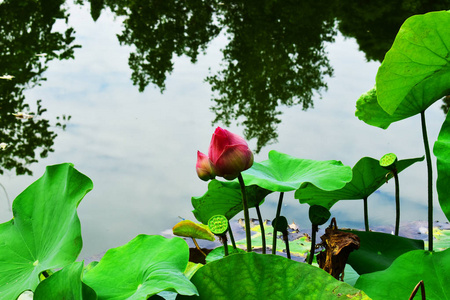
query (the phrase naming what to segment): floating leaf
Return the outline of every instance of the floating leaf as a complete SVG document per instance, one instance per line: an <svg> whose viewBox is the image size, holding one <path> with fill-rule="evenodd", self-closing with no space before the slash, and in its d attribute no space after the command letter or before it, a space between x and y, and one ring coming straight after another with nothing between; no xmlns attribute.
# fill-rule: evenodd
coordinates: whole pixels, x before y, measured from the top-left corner
<svg viewBox="0 0 450 300"><path fill-rule="evenodd" d="M360 276L355 285L356 288L364 290L368 295L374 299L388 299L392 300L409 299L410 294L421 279L425 282L426 300L438 300L447 299L450 292L450 283L448 275L450 272L450 249L441 252L433 252L422 250L417 250L408 252L400 256L394 261L390 267L383 271L365 274Z"/></svg>
<svg viewBox="0 0 450 300"><path fill-rule="evenodd" d="M355 164L352 170L353 175L352 180L340 189L332 191L325 191L311 184L305 184L295 192L295 198L300 200L300 203L307 203L310 205L321 205L330 208L339 200L350 200L363 199L369 196L384 184L389 179L393 177L388 171L379 165L379 161L373 158L368 157L364 157ZM425 160L423 156L416 158L401 160L396 163L398 172L399 173L416 162Z"/></svg>
<svg viewBox="0 0 450 300"><path fill-rule="evenodd" d="M207 225L195 223L189 220L182 220L173 227L173 234L177 236L189 237L198 239L202 239L211 241L215 241L215 237Z"/></svg>
<svg viewBox="0 0 450 300"><path fill-rule="evenodd" d="M446 229L443 230L437 227L434 227L433 234L434 239L435 237L434 244L434 248L435 252L437 250L442 251L446 249L450 248L450 230Z"/></svg>
<svg viewBox="0 0 450 300"><path fill-rule="evenodd" d="M95 291L81 281L81 274L83 270L83 262L74 262L55 273L38 285L34 294L34 300L62 299L85 300L96 300L97 298Z"/></svg>
<svg viewBox="0 0 450 300"><path fill-rule="evenodd" d="M138 236L123 246L108 250L98 264L84 275L83 281L95 290L99 300L104 299L112 300L125 299L145 299L162 291L171 291L180 294L191 295L198 294L196 289L183 273L185 270L188 262L189 252L188 246L183 239L176 237L172 239L168 239L161 236L138 235Z"/></svg>
<svg viewBox="0 0 450 300"><path fill-rule="evenodd" d="M450 153L450 114L447 114L446 120L444 122L442 126L437 140L434 145L433 152L436 157L437 161L437 172L438 176L437 179L436 184L440 206L448 220L450 220Z"/></svg>
<svg viewBox="0 0 450 300"><path fill-rule="evenodd" d="M271 191L284 192L296 190L303 184L307 182L311 183L325 190L333 190L341 188L351 180L351 168L343 165L340 161L331 160L327 161L320 161L296 158L273 150L269 152L269 159L260 163L255 162L251 168L242 173L243 178L246 185L257 185Z"/></svg>
<svg viewBox="0 0 450 300"><path fill-rule="evenodd" d="M351 265L355 271L359 274L369 273L383 270L389 267L396 258L409 251L416 250L424 250L424 240L416 240L384 233L377 232L355 231L348 231L357 235L360 239L360 248L356 251L352 252L349 257L347 263Z"/></svg>
<svg viewBox="0 0 450 300"><path fill-rule="evenodd" d="M376 80L378 101L380 105L387 113L392 114L401 106L406 107L412 107L419 113L444 96L450 94L450 38L450 11L442 11L438 12L431 12L426 14L413 16L407 19L401 27L391 48L387 53L377 73Z"/></svg>
<svg viewBox="0 0 450 300"><path fill-rule="evenodd" d="M0 225L0 299L14 299L25 290L34 290L39 282L39 274L45 270L60 268L75 261L82 248L81 229L76 209L81 200L93 187L92 181L87 177L79 172L69 163L47 167L44 175L31 185L16 198L13 204L13 212L14 218L10 221Z"/></svg>
<svg viewBox="0 0 450 300"><path fill-rule="evenodd" d="M198 289L200 296L193 298L206 299L288 299L292 300L301 299L370 299L365 293L335 279L317 267L287 259L281 256L273 255L265 255L254 253L244 253L231 255L222 259L210 263L201 268L191 279Z"/></svg>
<svg viewBox="0 0 450 300"><path fill-rule="evenodd" d="M208 185L208 190L202 197L192 197L191 201L194 208L193 213L197 220L205 224L207 224L210 218L215 215L224 215L229 220L239 213L243 209L240 183L233 181L224 182L216 180L212 180ZM262 203L265 197L272 192L255 185L249 186L245 186L249 208L250 207L254 207Z"/></svg>

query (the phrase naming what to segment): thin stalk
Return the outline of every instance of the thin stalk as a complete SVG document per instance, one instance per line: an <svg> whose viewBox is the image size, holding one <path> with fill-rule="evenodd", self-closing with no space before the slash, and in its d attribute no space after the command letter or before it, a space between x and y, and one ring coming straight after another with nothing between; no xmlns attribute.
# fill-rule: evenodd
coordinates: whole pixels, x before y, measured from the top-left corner
<svg viewBox="0 0 450 300"><path fill-rule="evenodd" d="M430 149L429 146L426 126L425 117L425 111L421 111L421 121L423 138L426 158L427 165L428 185L428 246L428 250L433 252L433 200L432 181L433 183L432 174L432 169Z"/></svg>
<svg viewBox="0 0 450 300"><path fill-rule="evenodd" d="M264 225L261 214L259 207L259 205L255 206L258 217L258 219L260 226L262 242L262 253L265 254L266 254L266 245L265 232Z"/></svg>
<svg viewBox="0 0 450 300"><path fill-rule="evenodd" d="M286 249L287 258L290 259L291 259L289 244L288 234L287 230L283 232L283 239L285 243Z"/></svg>
<svg viewBox="0 0 450 300"><path fill-rule="evenodd" d="M250 222L248 206L246 195L245 186L241 173L239 173L238 178L240 184L242 196L243 209L244 213L245 225L246 236L247 248L247 252L252 252L251 239L250 226Z"/></svg>
<svg viewBox="0 0 450 300"><path fill-rule="evenodd" d="M312 263L315 251L316 233L318 230L318 225L316 225L312 224L311 242L310 254L308 258L308 264L310 264L311 266Z"/></svg>
<svg viewBox="0 0 450 300"><path fill-rule="evenodd" d="M277 235L276 224L272 224L273 228L273 237L272 250L272 254L274 254L276 253ZM276 221L279 217L281 213L282 202L283 200L284 192L280 192L280 195L278 203L276 215L275 219Z"/></svg>
<svg viewBox="0 0 450 300"><path fill-rule="evenodd" d="M197 242L195 238L192 238L193 241L196 247L199 251L199 252L205 256L206 257L207 255L202 251Z"/></svg>
<svg viewBox="0 0 450 300"><path fill-rule="evenodd" d="M236 245L233 233L231 227L230 223L228 221L228 231L232 245L235 250L237 248Z"/></svg>
<svg viewBox="0 0 450 300"><path fill-rule="evenodd" d="M414 299L415 296L419 288L421 289L421 298L422 300L426 300L425 288L423 280L421 280L415 287L409 299L410 300Z"/></svg>
<svg viewBox="0 0 450 300"><path fill-rule="evenodd" d="M224 234L219 236L219 238L221 241L223 245L224 249L224 256L228 256L229 255L228 246L227 238L225 232Z"/></svg>
<svg viewBox="0 0 450 300"><path fill-rule="evenodd" d="M400 202L399 189L399 185L398 174L396 169L394 169L393 172L393 174L395 182L395 191L396 209L396 216L395 229L395 233L394 233L397 237L399 234L400 216Z"/></svg>
<svg viewBox="0 0 450 300"><path fill-rule="evenodd" d="M364 197L363 199L364 207L364 215L365 231L368 232L369 232L369 226L368 209L368 197Z"/></svg>

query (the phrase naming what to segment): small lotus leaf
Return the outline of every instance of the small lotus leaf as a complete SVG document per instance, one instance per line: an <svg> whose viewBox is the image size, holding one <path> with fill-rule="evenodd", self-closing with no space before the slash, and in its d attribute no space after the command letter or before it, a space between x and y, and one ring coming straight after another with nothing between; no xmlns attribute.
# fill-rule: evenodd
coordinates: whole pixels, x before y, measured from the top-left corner
<svg viewBox="0 0 450 300"><path fill-rule="evenodd" d="M191 295L198 294L196 289L183 273L187 266L189 255L189 251L187 243L182 239L177 237L170 239L160 236L139 235L125 245L108 250L98 264L89 271L84 274L83 281L95 290L99 300L104 299L112 300L125 299L145 299L162 291L168 291L175 292L179 294Z"/></svg>
<svg viewBox="0 0 450 300"><path fill-rule="evenodd" d="M192 197L192 204L194 208L193 213L197 220L203 224L207 224L210 218L215 215L224 215L229 220L243 210L241 189L239 183L234 181L224 182L216 180L212 180L208 185L208 190L202 197ZM266 196L272 192L255 185L245 187L249 207L254 207L261 204Z"/></svg>
<svg viewBox="0 0 450 300"><path fill-rule="evenodd" d="M440 252L433 252L422 250L418 250L410 251L400 256L394 261L390 267L385 270L361 275L355 285L356 288L364 290L368 295L374 299L390 299L392 300L409 299L414 288L422 279L425 285L426 297L427 300L438 300L447 299L450 292L450 280L448 275L450 272L450 249ZM420 293L414 299L420 299Z"/></svg>
<svg viewBox="0 0 450 300"><path fill-rule="evenodd" d="M173 234L177 236L189 237L194 238L207 240L212 241L216 240L214 234L210 231L209 227L203 224L198 224L193 222L189 220L182 220L173 227Z"/></svg>
<svg viewBox="0 0 450 300"><path fill-rule="evenodd" d="M359 98L356 103L356 109L355 116L369 125L378 127L383 129L387 129L390 125L392 123L408 118L417 114L417 109L413 106L401 106L391 115L384 111L378 102L376 87L363 94Z"/></svg>
<svg viewBox="0 0 450 300"><path fill-rule="evenodd" d="M450 220L450 153L450 114L447 114L446 120L444 122L442 126L437 140L434 145L433 152L437 159L437 172L438 176L437 179L436 184L440 206L448 220Z"/></svg>
<svg viewBox="0 0 450 300"><path fill-rule="evenodd" d="M74 262L55 273L38 285L34 294L34 300L62 299L83 300L96 300L97 296L94 290L81 281L81 274L83 270L83 262Z"/></svg>
<svg viewBox="0 0 450 300"><path fill-rule="evenodd" d="M325 190L334 190L342 188L345 184L351 180L351 168L343 165L340 161L331 160L327 161L320 161L296 158L273 150L269 152L269 159L260 163L255 162L251 168L242 173L243 178L246 185L250 185L254 184L271 191L284 192L296 190L303 184L309 182Z"/></svg>
<svg viewBox="0 0 450 300"><path fill-rule="evenodd" d="M77 215L77 207L81 200L93 187L92 181L87 177L79 172L69 163L47 167L44 175L32 184L15 199L13 205L13 212L14 218L10 221L0 225L0 299L14 299L25 290L34 290L39 282L39 274L45 270L60 268L75 261L81 250L82 244L80 222Z"/></svg>
<svg viewBox="0 0 450 300"><path fill-rule="evenodd" d="M355 231L348 231L357 235L360 239L360 248L356 251L351 252L347 262L348 262L358 274L363 274L383 270L389 267L396 258L409 251L416 250L424 250L424 240L416 240L384 233L377 232Z"/></svg>
<svg viewBox="0 0 450 300"><path fill-rule="evenodd" d="M210 263L210 262L218 260L224 258L225 256L224 246L221 246L216 248L209 253L206 258L206 263ZM236 248L236 249L229 245L228 246L227 244L229 256L230 255L238 253L245 253L246 251L242 249L238 248Z"/></svg>
<svg viewBox="0 0 450 300"><path fill-rule="evenodd" d="M304 263L298 262L276 255L267 255L252 253L234 254L224 258L205 265L191 279L198 289L199 296L193 298L206 299L265 299L269 300L288 299L292 300L301 299L371 299L364 293L343 282L337 280L319 268Z"/></svg>

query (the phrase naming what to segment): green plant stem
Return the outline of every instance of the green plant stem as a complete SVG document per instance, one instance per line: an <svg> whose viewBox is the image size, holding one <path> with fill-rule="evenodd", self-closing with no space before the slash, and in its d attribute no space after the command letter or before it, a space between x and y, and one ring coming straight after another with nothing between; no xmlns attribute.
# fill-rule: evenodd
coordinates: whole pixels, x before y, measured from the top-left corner
<svg viewBox="0 0 450 300"><path fill-rule="evenodd" d="M364 215L365 231L368 232L369 232L369 226L368 209L368 197L364 197L363 199L364 207Z"/></svg>
<svg viewBox="0 0 450 300"><path fill-rule="evenodd" d="M239 173L238 178L240 184L242 196L243 209L244 213L245 226L246 236L247 248L247 252L252 252L251 239L250 226L250 222L248 205L246 195L245 186L241 173Z"/></svg>
<svg viewBox="0 0 450 300"><path fill-rule="evenodd" d="M202 251L197 242L195 238L192 238L192 240L194 243L197 249L197 251L198 249L200 253L206 257L207 255Z"/></svg>
<svg viewBox="0 0 450 300"><path fill-rule="evenodd" d="M273 237L272 250L272 254L274 254L276 253L277 235L276 224L272 224L273 228ZM283 200L284 192L280 192L280 195L278 203L276 215L275 219L276 221L279 217L281 213L282 202Z"/></svg>
<svg viewBox="0 0 450 300"><path fill-rule="evenodd" d="M265 254L266 254L266 245L265 232L263 220L261 214L259 207L259 205L255 206L258 217L258 219L260 226L262 242L262 253Z"/></svg>
<svg viewBox="0 0 450 300"><path fill-rule="evenodd" d="M285 243L286 249L287 258L290 259L291 259L289 244L289 241L287 229L286 231L282 232L283 236L283 239Z"/></svg>
<svg viewBox="0 0 450 300"><path fill-rule="evenodd" d="M400 201L399 186L398 173L396 169L394 169L393 172L393 174L395 182L395 191L396 211L396 215L395 230L394 234L397 236L399 235L400 215Z"/></svg>
<svg viewBox="0 0 450 300"><path fill-rule="evenodd" d="M223 235L219 236L219 237L223 244L224 250L224 256L228 256L229 255L228 246L227 237L225 232Z"/></svg>
<svg viewBox="0 0 450 300"><path fill-rule="evenodd" d="M312 224L311 241L310 256L309 254L308 260L308 264L310 264L311 266L312 263L315 251L316 233L318 230L318 225L316 225Z"/></svg>
<svg viewBox="0 0 450 300"><path fill-rule="evenodd" d="M420 290L421 288L421 298L422 300L426 300L425 288L423 280L421 280L415 287L409 299L409 300L413 300L419 288Z"/></svg>
<svg viewBox="0 0 450 300"><path fill-rule="evenodd" d="M235 250L237 248L236 245L233 233L229 221L228 222L228 231L232 245Z"/></svg>
<svg viewBox="0 0 450 300"><path fill-rule="evenodd" d="M428 250L433 252L433 200L432 181L433 183L432 174L432 169L430 149L429 146L426 126L425 117L425 111L421 111L421 121L423 138L426 158L427 165L428 185L428 246Z"/></svg>

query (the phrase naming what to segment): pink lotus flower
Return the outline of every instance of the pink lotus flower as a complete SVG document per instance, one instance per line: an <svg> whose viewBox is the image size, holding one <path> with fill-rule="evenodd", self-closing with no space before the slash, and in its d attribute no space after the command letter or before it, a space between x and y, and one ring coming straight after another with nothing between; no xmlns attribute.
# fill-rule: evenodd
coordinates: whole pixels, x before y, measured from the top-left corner
<svg viewBox="0 0 450 300"><path fill-rule="evenodd" d="M243 171L251 167L253 163L253 153L249 148L247 143L243 138L224 129L217 127L212 137L209 149L208 154L212 169L217 176L221 176L228 180L233 180Z"/></svg>
<svg viewBox="0 0 450 300"><path fill-rule="evenodd" d="M204 154L199 151L197 151L197 160L196 169L198 177L203 180L206 181L210 180L215 178L215 175L212 169L210 161L207 155Z"/></svg>

